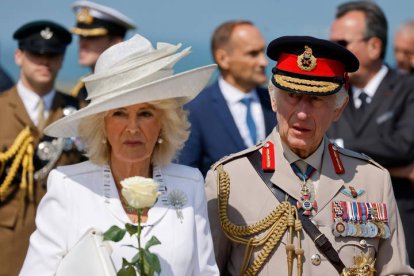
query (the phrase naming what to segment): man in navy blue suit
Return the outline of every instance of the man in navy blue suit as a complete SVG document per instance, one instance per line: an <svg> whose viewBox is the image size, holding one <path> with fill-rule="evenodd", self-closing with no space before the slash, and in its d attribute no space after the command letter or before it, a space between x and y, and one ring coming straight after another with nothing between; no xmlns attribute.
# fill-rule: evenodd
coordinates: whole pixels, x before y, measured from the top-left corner
<svg viewBox="0 0 414 276"><path fill-rule="evenodd" d="M221 158L232 153L240 151L255 144L266 137L270 133L276 122L274 114L272 110L268 90L258 87L266 82L266 76L265 69L267 65L267 60L264 53L265 42L259 30L250 21L230 21L222 24L214 32L211 43L213 57L219 68L221 74L214 84L203 91L193 101L186 105L191 123L191 134L179 157L179 163L197 167L205 175L212 164Z"/></svg>

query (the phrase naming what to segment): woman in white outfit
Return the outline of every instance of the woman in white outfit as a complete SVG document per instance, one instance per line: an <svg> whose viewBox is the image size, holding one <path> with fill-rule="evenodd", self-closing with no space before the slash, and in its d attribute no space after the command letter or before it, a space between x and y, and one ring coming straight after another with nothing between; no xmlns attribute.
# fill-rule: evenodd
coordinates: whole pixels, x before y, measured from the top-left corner
<svg viewBox="0 0 414 276"><path fill-rule="evenodd" d="M144 228L141 238L144 245L153 235L162 243L150 248L158 256L161 266L161 275L218 275L208 220L203 177L197 169L170 163L187 138L189 124L182 105L197 95L206 84L216 66L212 65L173 75L172 68L177 61L189 53L189 48L177 53L179 45L160 43L154 49L149 41L141 36L137 35L128 40L111 47L100 56L94 74L84 79L91 102L88 106L49 126L45 131L48 135L56 137L81 137L85 144L89 161L71 166L60 167L50 173L47 186L48 191L39 206L36 221L37 229L31 236L29 249L20 275L54 275L65 256L90 228L103 232L115 225L124 228L125 223L137 223L137 213L126 205L121 194L120 181L131 176L140 176L152 178L159 183L160 195L155 205L141 216ZM129 261L137 253L136 249L125 245L137 245L136 237L127 235L119 242L111 242L112 251L111 258L117 271L122 267L122 257Z"/></svg>

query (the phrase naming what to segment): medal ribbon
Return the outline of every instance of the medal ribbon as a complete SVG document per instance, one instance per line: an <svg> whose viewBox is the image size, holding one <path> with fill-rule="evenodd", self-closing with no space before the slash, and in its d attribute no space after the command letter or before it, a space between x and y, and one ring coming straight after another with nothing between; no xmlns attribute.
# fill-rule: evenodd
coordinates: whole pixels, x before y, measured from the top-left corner
<svg viewBox="0 0 414 276"><path fill-rule="evenodd" d="M314 168L310 165L308 165L305 173L302 173L298 166L294 163L291 163L291 167L295 174L304 182L306 182L312 175L316 170L315 168Z"/></svg>

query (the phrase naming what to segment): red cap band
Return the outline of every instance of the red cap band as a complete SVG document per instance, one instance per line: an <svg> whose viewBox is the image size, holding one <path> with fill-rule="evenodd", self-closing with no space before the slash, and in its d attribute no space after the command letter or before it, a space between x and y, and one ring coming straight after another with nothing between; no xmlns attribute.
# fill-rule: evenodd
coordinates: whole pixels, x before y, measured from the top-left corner
<svg viewBox="0 0 414 276"><path fill-rule="evenodd" d="M320 58L316 58L317 64L315 68L311 71L307 71L300 69L297 63L298 56L293 54L281 53L278 59L278 62L276 66L277 69L293 73L304 75L316 76L321 77L343 77L345 72L345 68L344 64L338 61L330 59Z"/></svg>

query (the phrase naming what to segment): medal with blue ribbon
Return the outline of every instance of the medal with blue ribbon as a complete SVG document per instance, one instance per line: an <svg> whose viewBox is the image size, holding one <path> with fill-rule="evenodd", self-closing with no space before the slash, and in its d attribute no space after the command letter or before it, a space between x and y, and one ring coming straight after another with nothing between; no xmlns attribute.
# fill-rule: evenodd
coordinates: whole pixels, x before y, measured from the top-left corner
<svg viewBox="0 0 414 276"><path fill-rule="evenodd" d="M305 173L302 173L301 171L296 164L292 163L291 164L292 169L297 176L302 180L301 189L301 200L297 202L297 208L299 209L303 209L303 215L307 215L307 216L311 215L313 209L317 213L317 204L316 200L312 200L311 192L307 184L307 181L312 175L316 170L312 166L308 165Z"/></svg>

